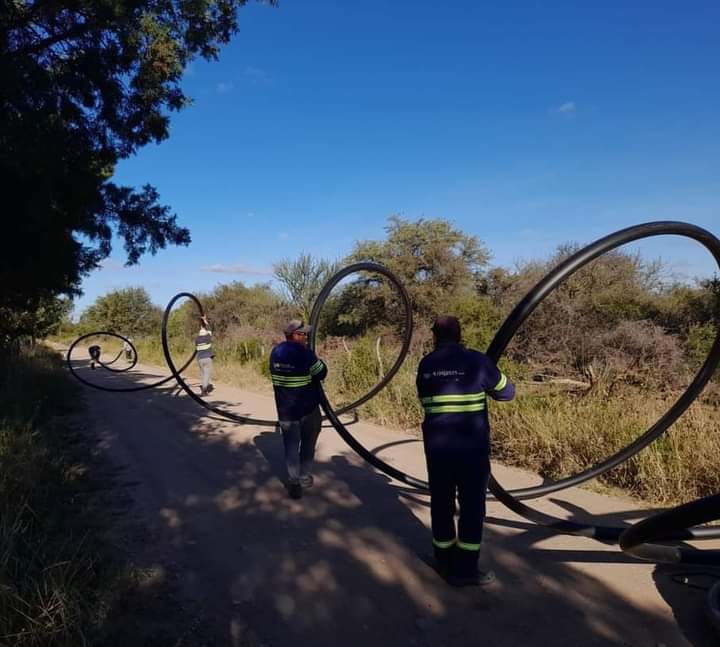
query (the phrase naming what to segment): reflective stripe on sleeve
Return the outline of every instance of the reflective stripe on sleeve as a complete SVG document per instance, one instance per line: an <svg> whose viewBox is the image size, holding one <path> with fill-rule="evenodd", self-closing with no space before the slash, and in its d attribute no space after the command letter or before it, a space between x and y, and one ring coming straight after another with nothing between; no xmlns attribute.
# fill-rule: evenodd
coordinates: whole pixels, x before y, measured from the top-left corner
<svg viewBox="0 0 720 647"><path fill-rule="evenodd" d="M502 373L501 372L501 377L500 379L493 389L495 391L499 391L503 389L507 384L507 377Z"/></svg>

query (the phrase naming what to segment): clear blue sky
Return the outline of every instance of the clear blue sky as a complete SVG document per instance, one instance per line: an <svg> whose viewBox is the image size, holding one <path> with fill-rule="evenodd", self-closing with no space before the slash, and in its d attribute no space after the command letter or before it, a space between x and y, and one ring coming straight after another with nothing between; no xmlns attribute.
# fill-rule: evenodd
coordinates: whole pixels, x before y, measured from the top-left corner
<svg viewBox="0 0 720 647"><path fill-rule="evenodd" d="M162 306L175 292L209 290L219 282L268 280L272 261L304 251L329 258L343 257L357 239L381 238L387 217L396 212L410 219L444 217L483 240L492 251L494 264L509 265L520 259L545 257L564 241L587 242L617 229L652 219L680 219L720 232L720 6L717 2L556 2L396 1L281 0L280 8L252 4L240 11L241 30L216 63L194 62L186 73L184 86L195 105L173 116L170 139L120 164L114 180L131 185L154 184L193 236L190 248L172 248L143 259L139 268L125 269L119 244L107 264L84 282L78 310L111 288L142 284ZM711 258L698 245L667 237L641 247L649 255L666 259L675 271L688 277L712 272ZM212 272L210 268L248 272Z"/></svg>

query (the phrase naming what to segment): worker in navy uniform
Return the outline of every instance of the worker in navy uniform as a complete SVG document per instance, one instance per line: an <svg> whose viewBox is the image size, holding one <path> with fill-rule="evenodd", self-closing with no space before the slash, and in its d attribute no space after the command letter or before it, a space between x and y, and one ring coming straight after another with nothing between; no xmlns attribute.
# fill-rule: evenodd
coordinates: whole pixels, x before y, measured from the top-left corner
<svg viewBox="0 0 720 647"><path fill-rule="evenodd" d="M308 336L312 329L299 320L291 320L284 330L286 341L275 347L270 356L270 370L284 446L286 466L288 475L288 493L291 498L298 499L302 497L303 488L311 487L313 483L312 468L317 440L321 427L320 398L319 383L328 375L326 366L307 345Z"/></svg>
<svg viewBox="0 0 720 647"><path fill-rule="evenodd" d="M434 321L433 329L435 349L421 360L418 370L416 384L425 415L422 427L427 464L431 499L431 515L434 553L439 572L454 586L483 585L495 580L492 571L480 572L479 557L486 506L486 492L490 474L490 433L486 399L511 400L514 396L514 385L485 354L466 348L461 342L461 327L456 317L443 316ZM455 525L456 499L459 504L459 516L457 532Z"/></svg>
<svg viewBox="0 0 720 647"><path fill-rule="evenodd" d="M98 345L93 345L88 348L88 351L91 358L91 369L95 370L95 365L96 363L100 364L101 347Z"/></svg>

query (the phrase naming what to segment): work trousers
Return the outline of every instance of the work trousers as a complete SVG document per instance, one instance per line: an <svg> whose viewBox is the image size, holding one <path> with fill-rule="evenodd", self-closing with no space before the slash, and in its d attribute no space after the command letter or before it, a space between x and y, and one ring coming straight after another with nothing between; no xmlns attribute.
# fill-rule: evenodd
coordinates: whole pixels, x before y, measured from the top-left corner
<svg viewBox="0 0 720 647"><path fill-rule="evenodd" d="M487 447L472 449L465 447L455 449L445 445L435 450L426 444L426 451L431 499L431 516L433 539L436 552L458 547L463 562L467 564L469 569L476 568L482 537L484 520L486 512L486 494L490 473L489 451ZM459 516L457 534L455 525L456 500L459 505Z"/></svg>
<svg viewBox="0 0 720 647"><path fill-rule="evenodd" d="M198 359L201 376L202 388L203 392L206 392L211 380L213 361L210 357Z"/></svg>
<svg viewBox="0 0 720 647"><path fill-rule="evenodd" d="M321 414L318 406L313 411L297 420L280 420L279 424L282 432L285 452L285 458L289 483L297 483L300 477L311 474L317 440L321 429Z"/></svg>

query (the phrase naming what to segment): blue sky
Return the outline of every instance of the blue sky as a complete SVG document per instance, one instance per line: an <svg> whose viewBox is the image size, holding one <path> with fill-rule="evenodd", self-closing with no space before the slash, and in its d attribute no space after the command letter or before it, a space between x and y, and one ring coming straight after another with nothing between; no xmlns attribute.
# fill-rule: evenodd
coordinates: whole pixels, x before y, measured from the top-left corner
<svg viewBox="0 0 720 647"><path fill-rule="evenodd" d="M548 256L562 241L586 242L625 226L656 219L686 220L720 233L720 5L715 1L685 3L657 1L587 3L375 1L351 2L282 0L278 9L254 3L240 11L241 30L216 63L193 62L183 83L195 104L173 117L170 139L120 164L114 181L130 185L154 184L193 236L191 247L167 249L128 270L119 244L105 266L84 280L78 311L109 289L142 284L162 306L175 292L209 290L220 281L267 281L273 261L305 251L332 259L344 256L358 239L381 238L388 215L398 213L409 219L443 217L484 241L493 254L493 264L511 266L519 260ZM680 276L708 275L713 269L711 257L695 243L669 237L640 245L644 254L665 259Z"/></svg>

